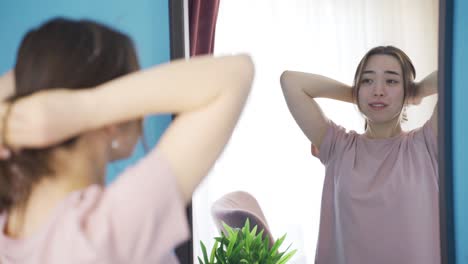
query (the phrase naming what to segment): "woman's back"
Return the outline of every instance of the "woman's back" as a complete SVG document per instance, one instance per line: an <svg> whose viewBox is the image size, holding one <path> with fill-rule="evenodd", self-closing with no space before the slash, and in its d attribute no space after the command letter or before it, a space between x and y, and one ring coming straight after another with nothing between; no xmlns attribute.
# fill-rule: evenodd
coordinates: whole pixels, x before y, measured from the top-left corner
<svg viewBox="0 0 468 264"><path fill-rule="evenodd" d="M112 185L105 189L101 186L95 185L71 193L62 201L56 207L41 230L31 237L23 239L13 239L1 232L0 237L0 263L4 264L23 263L46 263L50 264L75 263L177 263L173 250L178 244L187 239L189 235L188 226L185 220L185 208L181 193L177 185L176 179L164 157L154 150L136 165L127 169ZM6 222L6 213L0 215L0 228L4 229Z"/></svg>

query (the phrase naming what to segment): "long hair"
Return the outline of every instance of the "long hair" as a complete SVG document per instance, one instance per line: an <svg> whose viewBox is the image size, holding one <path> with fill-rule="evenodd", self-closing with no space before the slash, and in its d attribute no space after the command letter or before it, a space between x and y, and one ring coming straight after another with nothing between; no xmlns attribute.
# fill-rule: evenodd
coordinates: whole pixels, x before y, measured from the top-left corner
<svg viewBox="0 0 468 264"><path fill-rule="evenodd" d="M388 55L393 57L397 60L400 65L402 69L403 79L404 96L403 100L404 104L406 103L408 98L415 96L416 91L414 81L416 76L416 72L412 62L408 56L401 50L393 46L379 46L373 48L367 52L361 60L356 70L353 83L352 90L353 99L358 107L358 109L362 112L359 102L359 98L358 96L361 82L362 78L362 74L367 63L370 57L374 55ZM407 120L406 112L403 112L403 120ZM367 120L364 127L367 128Z"/></svg>
<svg viewBox="0 0 468 264"><path fill-rule="evenodd" d="M15 94L7 100L13 103L20 98L42 91L60 88L75 89L88 89L139 69L139 64L132 40L124 34L105 26L89 20L81 20L77 21L61 18L55 18L30 31L24 36L17 54L17 59L14 71L15 75ZM9 160L0 160L0 211L8 210L14 205L26 202L34 185L44 177L53 175L54 171L51 159L53 151L59 148L71 148L79 136L51 147L39 149L25 149L18 153L13 153Z"/></svg>

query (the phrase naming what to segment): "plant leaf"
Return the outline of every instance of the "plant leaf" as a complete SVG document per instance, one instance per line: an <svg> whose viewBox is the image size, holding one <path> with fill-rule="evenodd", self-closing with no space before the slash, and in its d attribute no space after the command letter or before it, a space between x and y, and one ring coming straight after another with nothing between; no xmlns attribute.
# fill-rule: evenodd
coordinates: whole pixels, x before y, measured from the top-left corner
<svg viewBox="0 0 468 264"><path fill-rule="evenodd" d="M281 238L276 241L275 242L273 246L270 251L270 255L273 256L277 254L277 251L285 239L286 235L283 235Z"/></svg>
<svg viewBox="0 0 468 264"><path fill-rule="evenodd" d="M204 264L200 258L199 256L198 258L199 264Z"/></svg>
<svg viewBox="0 0 468 264"><path fill-rule="evenodd" d="M215 256L216 248L218 248L219 243L220 242L216 241L212 249L210 259L210 264L213 263L214 263L215 259Z"/></svg>
<svg viewBox="0 0 468 264"><path fill-rule="evenodd" d="M203 258L206 264L209 264L209 261L207 255L207 251L205 245L204 246L203 242L200 242L202 250L203 256Z"/></svg>
<svg viewBox="0 0 468 264"><path fill-rule="evenodd" d="M228 237L232 235L234 232L232 228L224 222L222 222L222 224L224 228L228 233L227 235Z"/></svg>
<svg viewBox="0 0 468 264"><path fill-rule="evenodd" d="M229 259L229 256L231 256L232 251L236 242L237 242L238 231L237 231L231 236L230 236L226 254Z"/></svg>
<svg viewBox="0 0 468 264"><path fill-rule="evenodd" d="M199 264L286 264L298 250L289 252L289 247L283 252L278 252L285 239L286 234L274 242L270 249L270 238L264 235L264 230L259 231L257 225L250 229L250 220L247 218L243 227L239 229L231 227L224 223L223 224L225 232L221 232L220 237L214 237L215 243L211 251L209 261L207 253L206 247L201 240L200 245L203 253L203 257L198 257Z"/></svg>
<svg viewBox="0 0 468 264"><path fill-rule="evenodd" d="M279 260L277 264L284 264L288 261L294 256L297 251L298 250L294 250L288 253Z"/></svg>

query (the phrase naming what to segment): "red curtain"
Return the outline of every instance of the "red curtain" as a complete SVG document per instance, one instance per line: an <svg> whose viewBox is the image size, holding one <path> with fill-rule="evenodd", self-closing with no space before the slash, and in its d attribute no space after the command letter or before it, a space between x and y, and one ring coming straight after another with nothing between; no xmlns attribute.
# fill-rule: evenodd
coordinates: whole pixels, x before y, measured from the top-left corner
<svg viewBox="0 0 468 264"><path fill-rule="evenodd" d="M189 13L190 35L190 56L206 54L212 54L214 50L214 43L216 24L220 0L189 0Z"/></svg>

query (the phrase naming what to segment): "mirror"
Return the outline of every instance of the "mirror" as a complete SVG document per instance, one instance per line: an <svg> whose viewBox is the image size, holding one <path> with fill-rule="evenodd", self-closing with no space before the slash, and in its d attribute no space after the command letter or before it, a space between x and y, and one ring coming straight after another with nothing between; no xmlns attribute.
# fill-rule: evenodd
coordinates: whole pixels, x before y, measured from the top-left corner
<svg viewBox="0 0 468 264"><path fill-rule="evenodd" d="M285 244L299 250L291 263L314 263L317 245L325 170L321 161L311 155L310 141L305 137L290 114L281 90L279 79L284 69L320 74L351 85L357 65L366 52L373 47L380 45L392 45L400 48L410 57L416 69L416 82L437 69L439 1L435 0L395 1L296 0L292 1L237 0L239 1L220 1L215 43L215 54L246 52L251 54L256 65L256 77L253 90L243 115L223 155L193 198L194 256L201 256L199 241L201 240L211 248L213 239L218 233L210 211L214 202L227 193L239 190L247 191L255 197L260 205L273 235L278 238L287 233ZM328 99L317 99L319 105L329 119L349 130L363 133L364 120L355 105ZM424 99L420 105L408 108L408 121L402 124L404 130L409 131L422 126L431 116L438 96L434 95Z"/></svg>

